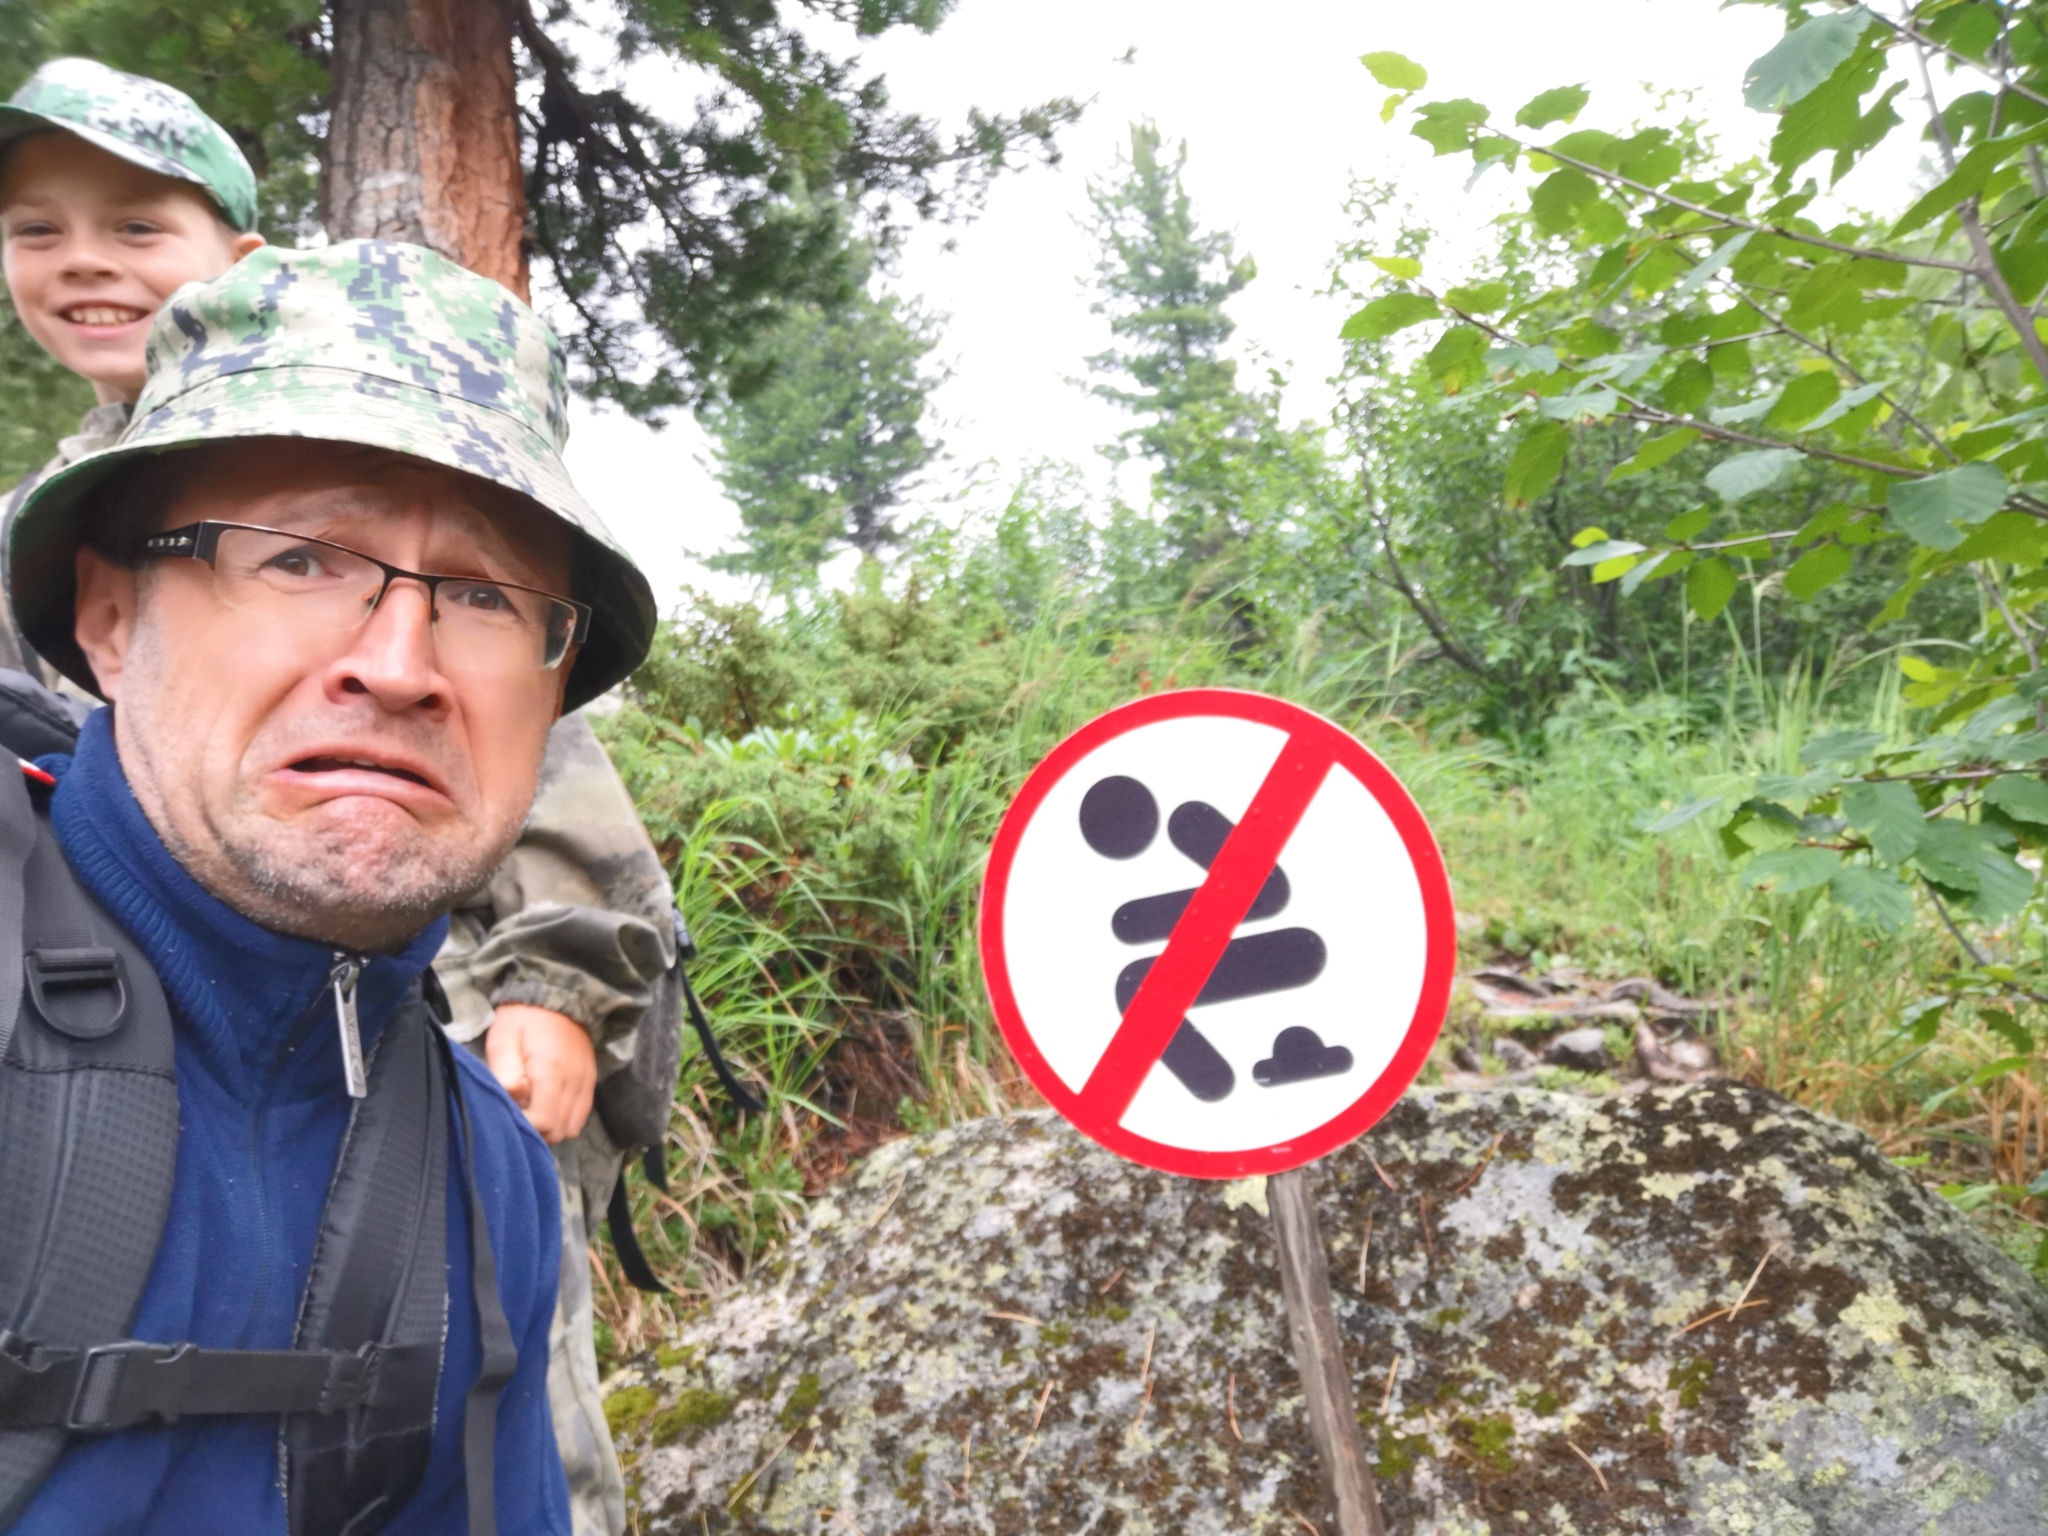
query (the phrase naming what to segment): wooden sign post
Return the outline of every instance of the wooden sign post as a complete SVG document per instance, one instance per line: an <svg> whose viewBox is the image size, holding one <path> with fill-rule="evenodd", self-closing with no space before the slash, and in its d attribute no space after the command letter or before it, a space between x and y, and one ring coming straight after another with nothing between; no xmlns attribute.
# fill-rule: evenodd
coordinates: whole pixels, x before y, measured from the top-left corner
<svg viewBox="0 0 2048 1536"><path fill-rule="evenodd" d="M1358 1424L1341 1334L1335 1318L1324 1242L1316 1215L1310 1168L1288 1170L1268 1178L1267 1197L1275 1232L1282 1287L1296 1363L1303 1387L1311 1433L1324 1467L1341 1536L1387 1536Z"/></svg>

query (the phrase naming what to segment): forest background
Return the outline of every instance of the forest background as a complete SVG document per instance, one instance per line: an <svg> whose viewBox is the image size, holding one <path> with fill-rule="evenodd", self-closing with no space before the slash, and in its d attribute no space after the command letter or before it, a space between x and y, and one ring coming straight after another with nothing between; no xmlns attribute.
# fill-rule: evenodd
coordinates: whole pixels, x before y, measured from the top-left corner
<svg viewBox="0 0 2048 1536"><path fill-rule="evenodd" d="M1471 178L1466 199L1418 204L1388 182L1358 182L1323 280L1348 314L1327 418L1291 416L1284 373L1233 339L1257 237L1204 222L1171 124L1136 123L1091 187L1092 305L1108 340L1072 370L1121 422L1096 467L1049 461L1011 479L993 511L964 516L931 396L946 367L946 320L892 278L916 223L968 214L992 178L1056 150L1080 109L1058 98L945 128L896 110L851 54L818 47L801 23L825 15L863 37L939 26L939 0L681 5L625 0L608 16L520 8L515 52L530 259L590 396L647 418L693 411L742 530L716 558L726 594L690 593L603 730L669 862L702 951L696 981L769 1112L741 1116L693 1058L678 1090L671 1189L636 1191L671 1298L650 1300L606 1278L602 1348L614 1360L660 1335L668 1310L743 1274L846 1162L885 1137L1031 1101L987 1018L971 942L981 859L1014 785L1074 725L1139 691L1217 682L1282 692L1352 727L1408 781L1447 847L1466 962L1657 979L1720 1005L1717 1047L1729 1070L1861 1123L2040 1269L2048 1269L2041 856L2048 839L2048 622L2048 327L2048 5L1952 0L1865 8L1786 0L1741 88L1753 122L1726 131L1681 94L1599 97L1568 80L1487 103L1432 92L1426 60L1374 50L1355 65L1356 132L1410 137ZM334 227L329 88L348 23L397 0L0 0L1 89L53 52L88 51L182 84L239 133L263 176L273 233L309 240ZM31 469L84 404L12 325L0 333L0 474ZM689 60L706 89L680 116L596 81L607 51ZM1445 1043L1486 1045L1463 1001Z"/></svg>

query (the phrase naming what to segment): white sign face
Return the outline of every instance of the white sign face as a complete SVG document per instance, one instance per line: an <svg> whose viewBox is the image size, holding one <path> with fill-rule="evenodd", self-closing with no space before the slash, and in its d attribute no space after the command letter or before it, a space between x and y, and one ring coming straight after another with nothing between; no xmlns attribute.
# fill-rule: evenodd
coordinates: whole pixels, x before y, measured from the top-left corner
<svg viewBox="0 0 2048 1536"><path fill-rule="evenodd" d="M1437 1037L1454 962L1454 924L1443 864L1419 812L1394 777L1354 739L1317 715L1274 698L1222 690L1195 690L1149 697L1100 718L1061 745L1029 779L1002 825L984 892L981 945L992 1000L1009 1044L1037 1088L1081 1129L1122 1155L1171 1172L1218 1178L1277 1171L1311 1160L1367 1129L1406 1089Z"/></svg>

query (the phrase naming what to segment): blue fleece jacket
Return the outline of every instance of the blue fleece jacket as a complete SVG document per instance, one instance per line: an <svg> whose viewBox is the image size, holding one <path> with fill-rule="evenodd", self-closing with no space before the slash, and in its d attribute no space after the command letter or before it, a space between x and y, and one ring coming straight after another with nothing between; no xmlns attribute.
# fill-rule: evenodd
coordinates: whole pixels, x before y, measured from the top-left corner
<svg viewBox="0 0 2048 1536"><path fill-rule="evenodd" d="M258 928L207 893L171 857L131 793L104 708L88 720L74 757L42 760L60 779L50 809L60 846L81 880L142 947L162 980L174 1014L181 1130L167 1226L131 1330L133 1338L223 1348L289 1349L326 1194L350 1111L335 1028L312 1028L295 1050L287 1043L332 969L331 948ZM489 1073L467 1051L454 1053L475 1136L476 1177L487 1210L501 1293L520 1359L499 1406L495 1481L503 1536L570 1532L567 1497L544 1390L559 1251L558 1184L549 1152ZM275 1416L198 1420L82 1441L65 1456L15 1525L11 1536L255 1536L286 1531ZM464 1397L480 1366L460 1156L451 1155L448 1213L449 1326L429 1465L419 1492L388 1526L387 1536L467 1536L461 1440ZM444 919L397 954L375 958L358 983L362 1032L371 1041L444 939Z"/></svg>

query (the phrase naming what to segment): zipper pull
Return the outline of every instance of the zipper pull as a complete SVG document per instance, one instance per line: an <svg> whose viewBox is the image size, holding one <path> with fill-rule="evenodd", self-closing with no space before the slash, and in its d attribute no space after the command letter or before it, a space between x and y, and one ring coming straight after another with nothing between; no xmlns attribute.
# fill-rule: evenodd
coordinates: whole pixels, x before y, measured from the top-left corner
<svg viewBox="0 0 2048 1536"><path fill-rule="evenodd" d="M338 950L329 980L334 999L347 1091L352 1098L361 1099L367 1097L367 1082L357 1009L357 983L364 964L360 957Z"/></svg>

